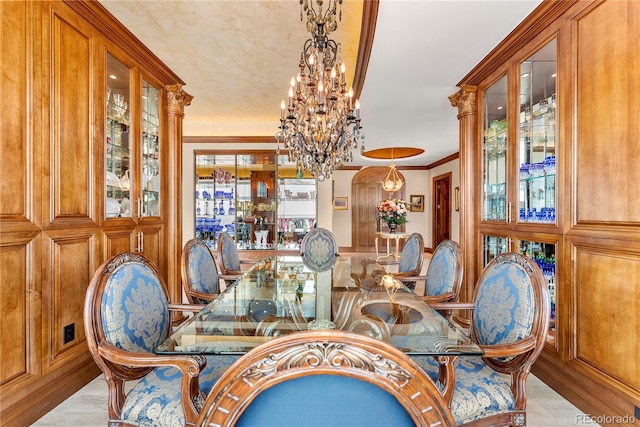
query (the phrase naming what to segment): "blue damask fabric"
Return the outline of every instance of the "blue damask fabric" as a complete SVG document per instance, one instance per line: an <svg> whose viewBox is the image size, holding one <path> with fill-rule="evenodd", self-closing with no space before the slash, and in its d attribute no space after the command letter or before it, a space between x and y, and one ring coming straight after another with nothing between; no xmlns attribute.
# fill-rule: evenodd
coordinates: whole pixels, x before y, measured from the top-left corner
<svg viewBox="0 0 640 427"><path fill-rule="evenodd" d="M420 258L423 256L423 248L419 246L421 246L418 238L412 235L408 238L406 243L401 253L398 269L398 272L402 273L412 271L416 269Z"/></svg>
<svg viewBox="0 0 640 427"><path fill-rule="evenodd" d="M227 233L224 232L219 235L219 244L222 245L222 250L223 264L226 269L231 270L237 271L241 271L240 261L239 256L235 243Z"/></svg>
<svg viewBox="0 0 640 427"><path fill-rule="evenodd" d="M192 248L188 262L189 280L191 288L197 291L212 295L212 300L214 295L219 293L219 279L215 264L210 251L205 247L201 245L196 245ZM201 303L207 303L210 301L198 301Z"/></svg>
<svg viewBox="0 0 640 427"><path fill-rule="evenodd" d="M179 369L168 367L163 367L155 369L136 384L127 395L122 414L122 419L141 427L182 427L186 423L181 402L181 375ZM199 377L200 388L204 398L210 391L217 380L228 367L237 360L240 356L223 355L207 356L207 363Z"/></svg>
<svg viewBox="0 0 640 427"><path fill-rule="evenodd" d="M334 264L337 251L335 240L330 231L321 228L317 228L305 236L302 243L301 253L303 254L305 264L311 269L315 271L321 271L326 270Z"/></svg>
<svg viewBox="0 0 640 427"><path fill-rule="evenodd" d="M436 296L452 291L455 279L456 260L455 255L451 249L447 247L442 246L435 251L430 263L427 273L425 295L430 296Z"/></svg>
<svg viewBox="0 0 640 427"><path fill-rule="evenodd" d="M535 310L533 286L524 268L517 263L496 263L485 271L478 285L478 292L476 296L474 315L474 329L479 343L489 345L511 343L531 335ZM451 410L458 425L491 415L509 412L515 409L515 400L510 388L511 376L498 373L484 363L481 357L459 357L456 361L456 388L452 399ZM425 370L432 379L437 380L438 366L432 356L411 356Z"/></svg>
<svg viewBox="0 0 640 427"><path fill-rule="evenodd" d="M164 341L169 334L170 320L167 304L167 299L157 275L148 267L139 263L130 262L117 267L110 276L104 290L102 301L102 318L106 339L112 344L127 351L152 353L158 345ZM184 426L185 418L181 402L181 374L177 368L161 367L153 370L142 379L127 393L123 407L122 419L134 425L145 427L173 427ZM219 376L240 356L210 356L199 378L201 391L206 396Z"/></svg>
<svg viewBox="0 0 640 427"><path fill-rule="evenodd" d="M485 364L480 357L469 356L456 358L456 387L452 398L451 409L457 425L466 423L492 415L512 411L515 407L515 402L510 388L511 376L498 373ZM433 356L410 356L414 361L418 363L434 382L437 382L438 374L438 364Z"/></svg>
<svg viewBox="0 0 640 427"><path fill-rule="evenodd" d="M523 267L514 263L502 263L495 265L486 272L478 285L479 289L476 298L474 316L474 328L480 344L486 344L490 345L512 343L530 335L532 330L535 310L535 301L532 285L526 272Z"/></svg>
<svg viewBox="0 0 640 427"><path fill-rule="evenodd" d="M167 303L167 299L157 275L148 267L139 263L130 262L116 268L111 275L106 285L102 299L102 321L107 341L121 349L134 352L146 352L151 353L167 338L170 325L170 318Z"/></svg>

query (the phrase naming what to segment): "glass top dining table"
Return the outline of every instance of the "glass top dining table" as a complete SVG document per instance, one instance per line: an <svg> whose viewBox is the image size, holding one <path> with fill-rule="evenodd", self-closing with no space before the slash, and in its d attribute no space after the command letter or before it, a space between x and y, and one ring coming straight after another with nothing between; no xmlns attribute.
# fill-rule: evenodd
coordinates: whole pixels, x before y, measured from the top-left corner
<svg viewBox="0 0 640 427"><path fill-rule="evenodd" d="M260 260L210 303L183 324L162 344L156 350L156 354L244 354L260 344L278 336L313 329L339 329L367 335L387 342L412 355L458 356L463 355L481 355L482 351L470 338L400 282L390 288L374 283L369 273L372 268L383 269L374 260L355 256L339 256L331 267L320 271L314 271L308 267L301 256L271 256Z"/></svg>

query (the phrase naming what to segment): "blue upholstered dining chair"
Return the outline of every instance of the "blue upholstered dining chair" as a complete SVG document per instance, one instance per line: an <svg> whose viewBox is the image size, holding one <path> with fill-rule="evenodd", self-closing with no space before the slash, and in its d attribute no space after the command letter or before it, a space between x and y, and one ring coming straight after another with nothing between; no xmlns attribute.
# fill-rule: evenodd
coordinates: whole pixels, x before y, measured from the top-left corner
<svg viewBox="0 0 640 427"><path fill-rule="evenodd" d="M310 427L341 426L433 426L452 427L455 423L447 406L432 380L402 351L387 343L367 336L343 331L332 330L296 332L273 339L255 348L240 358L218 381L209 395L195 426L301 426Z"/></svg>
<svg viewBox="0 0 640 427"><path fill-rule="evenodd" d="M300 245L300 254L303 258L304 265L313 271L323 271L333 266L338 255L338 246L334 235L329 230L322 228L315 228L304 236Z"/></svg>
<svg viewBox="0 0 640 427"><path fill-rule="evenodd" d="M190 304L206 304L213 300L220 292L220 283L217 264L216 260L209 248L203 240L195 238L190 240L184 245L181 256L181 273L182 285Z"/></svg>
<svg viewBox="0 0 640 427"><path fill-rule="evenodd" d="M166 287L155 265L139 254L122 253L111 258L101 265L94 275L87 290L84 309L84 323L89 349L95 361L102 371L108 386L108 410L110 426L131 425L162 427L184 426L186 422L195 423L206 396L216 380L238 357L232 356L212 357L180 355L154 355L155 348L168 338L172 319ZM126 387L127 381L137 381L134 386ZM180 305L177 309L182 310L186 305Z"/></svg>
<svg viewBox="0 0 640 427"><path fill-rule="evenodd" d="M421 234L416 232L411 234L407 239L399 257L397 272L389 273L384 270L375 270L371 273L375 280L375 283L379 283L381 277L387 274L391 274L397 279L403 282L409 289L414 289L416 283L412 281L406 281L403 279L420 275L424 260L424 240Z"/></svg>
<svg viewBox="0 0 640 427"><path fill-rule="evenodd" d="M425 282L424 291L422 298L428 303L439 302L456 301L458 297L463 277L463 261L462 250L457 242L450 240L444 240L435 249L428 266L427 271L425 276L416 276L404 278L405 283L410 282ZM446 311L441 314L449 316L451 311Z"/></svg>
<svg viewBox="0 0 640 427"><path fill-rule="evenodd" d="M459 357L455 362L455 387L451 397L450 407L458 425L490 426L497 425L526 425L526 380L533 364L543 349L549 324L550 305L547 283L535 262L526 256L516 253L506 253L497 256L485 267L478 280L474 292L473 303L433 303L434 307L440 309L471 309L471 338L484 349L484 357ZM434 381L439 373L433 357L413 356L414 360L420 364Z"/></svg>
<svg viewBox="0 0 640 427"><path fill-rule="evenodd" d="M255 262L240 259L237 248L236 243L230 235L226 232L221 232L218 237L218 241L217 245L218 249L218 260L220 264L220 273L226 276L231 280L239 278L242 274L242 264L252 264Z"/></svg>

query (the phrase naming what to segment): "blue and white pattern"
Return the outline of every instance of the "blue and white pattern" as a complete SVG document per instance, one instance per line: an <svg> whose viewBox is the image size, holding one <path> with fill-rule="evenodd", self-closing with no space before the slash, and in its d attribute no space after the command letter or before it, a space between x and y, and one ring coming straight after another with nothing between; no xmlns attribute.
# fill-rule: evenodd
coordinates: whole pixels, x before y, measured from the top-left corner
<svg viewBox="0 0 640 427"><path fill-rule="evenodd" d="M322 228L316 228L304 237L301 247L301 252L305 265L313 271L325 271L334 265L337 252L337 247L335 239L331 232Z"/></svg>
<svg viewBox="0 0 640 427"><path fill-rule="evenodd" d="M122 413L122 419L128 422L141 427L181 427L185 425L185 418L181 402L181 375L179 369L168 367L164 367L155 369L138 382L127 394ZM199 377L200 389L205 399L217 380L228 367L241 356L228 356L217 355L215 356L207 356L207 363Z"/></svg>
<svg viewBox="0 0 640 427"><path fill-rule="evenodd" d="M492 262L484 271L478 283L473 316L473 327L479 344L489 345L512 343L531 335L536 311L533 284L529 275L522 265L508 260L506 256ZM457 357L455 364L456 385L451 404L451 409L457 424L463 424L474 420L515 410L515 399L511 390L511 376L499 373L486 364L481 357ZM438 364L432 356L411 356L433 380L437 380L438 372Z"/></svg>
<svg viewBox="0 0 640 427"><path fill-rule="evenodd" d="M212 254L206 246L197 244L192 247L188 262L188 278L191 288L196 291L212 295L211 301L215 295L219 293L219 281L218 274ZM198 300L199 303L208 303L209 301Z"/></svg>
<svg viewBox="0 0 640 427"><path fill-rule="evenodd" d="M522 266L514 263L500 263L494 265L484 273L478 286L478 292L476 297L474 315L474 329L479 343L491 345L513 343L531 334L536 307L532 284L528 275Z"/></svg>
<svg viewBox="0 0 640 427"><path fill-rule="evenodd" d="M421 257L423 257L423 251L424 249L420 243L420 239L417 233L413 233L407 240L401 254L398 268L398 272L401 273L409 272L417 270ZM419 272L415 273L419 275Z"/></svg>
<svg viewBox="0 0 640 427"><path fill-rule="evenodd" d="M241 268L239 256L236 245L232 238L230 237L228 233L224 232L219 235L218 245L219 243L221 250L222 264L226 270L241 271Z"/></svg>
<svg viewBox="0 0 640 427"><path fill-rule="evenodd" d="M434 254L429 264L426 277L425 295L430 296L435 296L447 293L452 292L456 278L456 256L451 247L439 245Z"/></svg>
<svg viewBox="0 0 640 427"><path fill-rule="evenodd" d="M451 410L457 425L466 423L489 416L512 411L515 409L515 401L510 388L511 379L509 375L498 373L485 364L480 357L463 356L456 359L456 385L451 404ZM437 381L438 373L438 365L433 356L411 356L411 358L419 364L432 380Z"/></svg>
<svg viewBox="0 0 640 427"><path fill-rule="evenodd" d="M102 320L105 336L108 342L126 351L150 353L168 337L170 326L170 318L166 295L159 277L149 266L138 262L127 262L116 267L107 279L101 301ZM182 376L179 369L170 367L160 367L154 369L138 382L126 395L121 419L133 425L148 427L170 427L185 426L185 417L181 401ZM239 356L209 356L205 367L199 376L200 388L204 398L221 375Z"/></svg>
<svg viewBox="0 0 640 427"><path fill-rule="evenodd" d="M168 336L170 321L166 295L157 275L147 266L140 263L130 262L117 267L111 274L105 287L102 299L102 321L106 338L108 342L121 349L134 352L143 352L152 353Z"/></svg>

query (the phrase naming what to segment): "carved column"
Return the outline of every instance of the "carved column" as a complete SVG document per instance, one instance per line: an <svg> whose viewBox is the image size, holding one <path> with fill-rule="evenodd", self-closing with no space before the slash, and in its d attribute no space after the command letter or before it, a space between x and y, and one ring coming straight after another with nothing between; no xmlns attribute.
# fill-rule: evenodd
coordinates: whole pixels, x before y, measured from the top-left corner
<svg viewBox="0 0 640 427"><path fill-rule="evenodd" d="M167 209L166 232L168 259L167 273L169 293L172 302L181 302L182 296L180 276L180 260L182 245L182 146L184 107L189 105L194 97L182 89L182 84L166 85L167 110L168 114L167 129L169 152L167 158L168 177L166 201L168 205Z"/></svg>
<svg viewBox="0 0 640 427"><path fill-rule="evenodd" d="M463 85L459 91L449 97L452 106L458 108L460 161L460 243L463 251L464 275L459 301L470 302L472 297L476 277L478 254L478 246L476 229L478 224L478 207L477 196L479 192L475 180L476 175L475 168L479 163L477 133L477 86ZM468 323L468 313L463 312L460 321Z"/></svg>

